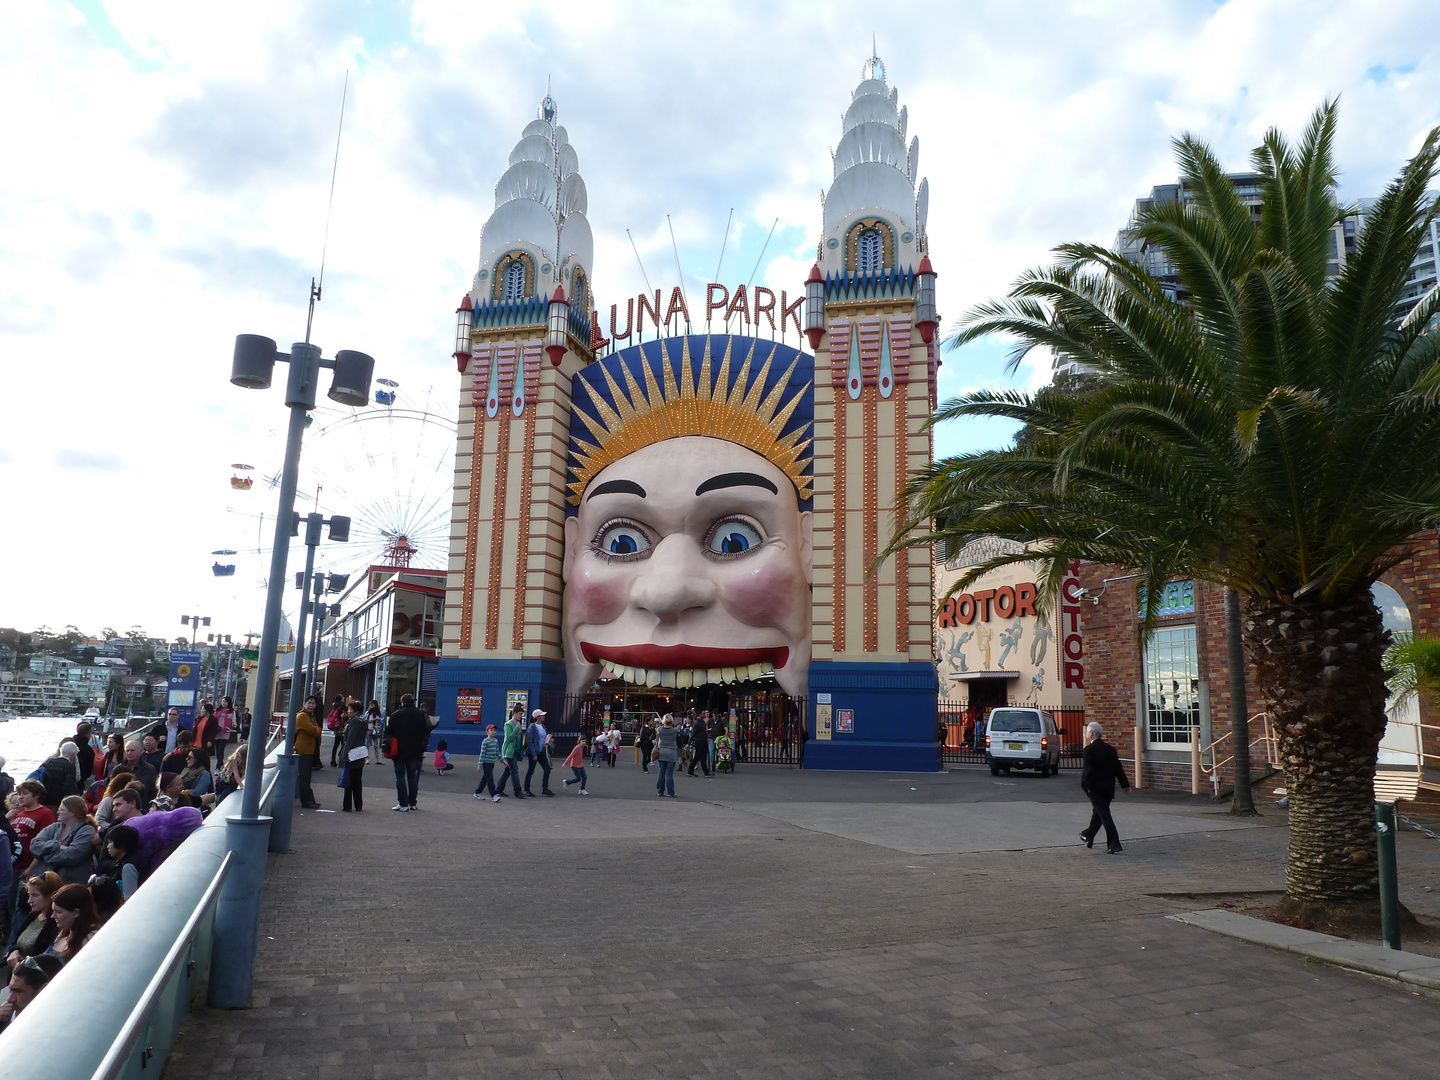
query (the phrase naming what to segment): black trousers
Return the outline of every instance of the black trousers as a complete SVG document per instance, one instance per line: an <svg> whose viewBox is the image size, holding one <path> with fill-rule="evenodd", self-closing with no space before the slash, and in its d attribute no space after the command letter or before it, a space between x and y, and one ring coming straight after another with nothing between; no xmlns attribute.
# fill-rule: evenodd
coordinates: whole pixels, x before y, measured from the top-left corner
<svg viewBox="0 0 1440 1080"><path fill-rule="evenodd" d="M542 770L542 792L549 791L550 776L552 767L546 754L542 754L537 757L531 757L524 782L524 790L531 795L531 780L538 764Z"/></svg>
<svg viewBox="0 0 1440 1080"><path fill-rule="evenodd" d="M302 806L307 807L318 805L312 789L311 778L313 767L313 759L308 755L298 756L297 765L297 793Z"/></svg>
<svg viewBox="0 0 1440 1080"><path fill-rule="evenodd" d="M362 791L362 780L364 761L348 763L349 781L345 790L342 807L346 810L351 810L353 800L353 810L358 811L363 810Z"/></svg>
<svg viewBox="0 0 1440 1080"><path fill-rule="evenodd" d="M1084 834L1093 840L1103 826L1105 832L1107 848L1120 848L1118 833L1110 809L1112 797L1093 793L1090 797L1092 808L1091 820Z"/></svg>

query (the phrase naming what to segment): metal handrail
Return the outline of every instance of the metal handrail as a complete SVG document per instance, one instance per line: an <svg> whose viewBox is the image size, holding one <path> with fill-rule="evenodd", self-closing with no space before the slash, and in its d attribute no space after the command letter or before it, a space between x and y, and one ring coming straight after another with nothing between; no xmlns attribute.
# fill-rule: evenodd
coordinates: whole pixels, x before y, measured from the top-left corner
<svg viewBox="0 0 1440 1080"><path fill-rule="evenodd" d="M227 850L215 875L169 951L124 1023L106 1055L92 1075L92 1080L114 1080L124 1067L144 1026L149 1023L159 996L163 993L185 954L192 944L200 923L208 913L223 883L235 856Z"/></svg>
<svg viewBox="0 0 1440 1080"><path fill-rule="evenodd" d="M1210 777L1212 785L1219 787L1219 769L1234 760L1233 751L1228 757L1217 758L1217 748L1232 738L1234 730L1227 730L1200 750L1200 770ZM1248 719L1247 726L1252 725L1256 719L1261 720L1261 733L1248 744L1253 750L1260 743L1265 747L1267 763L1273 768L1280 768L1277 744L1271 724L1268 712L1261 711ZM1211 763L1208 767L1204 761L1206 753L1210 753Z"/></svg>

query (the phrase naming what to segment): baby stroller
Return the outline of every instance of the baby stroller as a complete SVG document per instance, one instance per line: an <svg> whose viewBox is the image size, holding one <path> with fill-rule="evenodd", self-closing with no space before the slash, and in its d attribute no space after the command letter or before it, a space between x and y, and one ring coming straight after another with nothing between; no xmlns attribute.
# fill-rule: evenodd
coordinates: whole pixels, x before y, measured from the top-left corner
<svg viewBox="0 0 1440 1080"><path fill-rule="evenodd" d="M733 740L727 735L720 735L714 740L715 752L715 768L717 772L722 771L733 772L735 765L735 760Z"/></svg>

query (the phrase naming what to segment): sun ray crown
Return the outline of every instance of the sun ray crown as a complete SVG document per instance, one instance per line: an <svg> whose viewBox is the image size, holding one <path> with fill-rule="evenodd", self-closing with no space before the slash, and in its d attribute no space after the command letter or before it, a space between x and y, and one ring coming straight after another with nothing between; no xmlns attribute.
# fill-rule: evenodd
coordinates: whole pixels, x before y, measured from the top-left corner
<svg viewBox="0 0 1440 1080"><path fill-rule="evenodd" d="M586 487L606 466L652 443L685 436L714 437L741 445L766 457L792 481L802 503L813 497L812 478L806 475L812 441L804 427L781 434L810 384L795 388L786 401L795 360L766 394L764 390L777 349L773 344L757 371L751 368L759 342L752 342L730 387L732 338L727 337L719 368L712 378L711 338L707 336L697 378L692 373L689 338L683 339L678 387L666 343L661 341L662 380L657 380L648 357L640 351L643 388L627 365L620 364L625 384L623 389L607 367L601 369L614 408L598 394L588 395L594 416L577 404L574 410L597 446L578 438L574 440L574 480L568 484L570 504L577 506Z"/></svg>

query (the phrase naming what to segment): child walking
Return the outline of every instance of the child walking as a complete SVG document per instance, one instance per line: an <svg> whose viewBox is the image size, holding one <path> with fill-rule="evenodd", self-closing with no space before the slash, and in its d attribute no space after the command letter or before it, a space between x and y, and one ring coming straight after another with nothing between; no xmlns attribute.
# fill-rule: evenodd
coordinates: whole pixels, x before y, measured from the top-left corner
<svg viewBox="0 0 1440 1080"><path fill-rule="evenodd" d="M500 797L494 779L493 770L500 753L500 743L496 736L497 726L492 724L487 727L487 738L483 740L479 751L477 769L482 775L473 797L484 800L487 789L493 802L500 802Z"/></svg>
<svg viewBox="0 0 1440 1080"><path fill-rule="evenodd" d="M455 768L450 759L447 741L443 739L438 742L433 758L433 764L438 776Z"/></svg>
<svg viewBox="0 0 1440 1080"><path fill-rule="evenodd" d="M563 764L571 768L574 773L574 777L563 781L564 786L568 788L573 783L579 783L579 795L589 795L586 786L587 773L585 766L585 754L586 742L583 733L579 738L574 748Z"/></svg>

